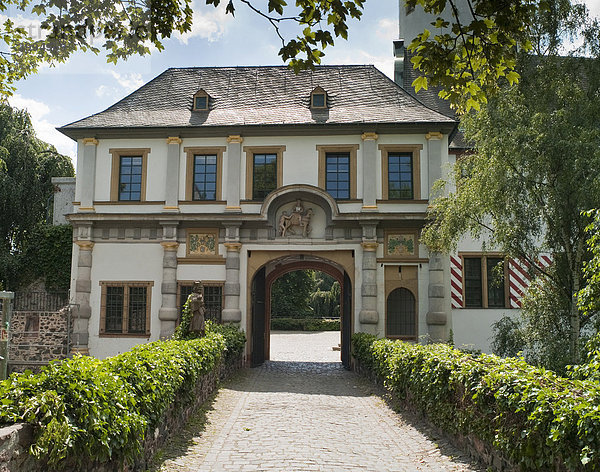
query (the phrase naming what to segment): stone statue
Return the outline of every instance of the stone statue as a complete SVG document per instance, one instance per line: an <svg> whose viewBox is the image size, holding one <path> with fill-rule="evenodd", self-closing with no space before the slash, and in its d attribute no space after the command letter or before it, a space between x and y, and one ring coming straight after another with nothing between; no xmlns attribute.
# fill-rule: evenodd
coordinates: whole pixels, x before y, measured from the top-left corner
<svg viewBox="0 0 600 472"><path fill-rule="evenodd" d="M307 238L311 231L310 223L313 212L312 208L305 210L300 199L298 199L290 215L285 211L282 212L279 221L279 232L280 236L284 237L288 234L296 234L291 227L298 226L302 229L302 236Z"/></svg>
<svg viewBox="0 0 600 472"><path fill-rule="evenodd" d="M196 281L194 284L192 293L189 299L189 306L192 317L190 321L190 332L204 336L205 334L205 319L204 317L206 310L203 298L203 287L201 281Z"/></svg>

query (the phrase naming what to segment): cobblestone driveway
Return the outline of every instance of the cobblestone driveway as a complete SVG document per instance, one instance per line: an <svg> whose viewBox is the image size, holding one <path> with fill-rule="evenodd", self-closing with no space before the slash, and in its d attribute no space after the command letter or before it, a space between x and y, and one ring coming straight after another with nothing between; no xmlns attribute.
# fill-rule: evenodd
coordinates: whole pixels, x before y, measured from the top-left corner
<svg viewBox="0 0 600 472"><path fill-rule="evenodd" d="M318 362L313 359L339 358L339 351L331 351L332 340L337 345L338 333L296 334L277 333L272 336L271 354L272 359L259 368L243 370L238 376L224 385L207 409L192 420L186 429L166 447L157 470L162 472L225 471L476 471L483 470L471 464L444 441L424 435L429 432L425 426L393 412L379 396L375 395L372 385L352 372L346 371L339 362ZM290 356L298 356L304 350L304 361L285 359Z"/></svg>

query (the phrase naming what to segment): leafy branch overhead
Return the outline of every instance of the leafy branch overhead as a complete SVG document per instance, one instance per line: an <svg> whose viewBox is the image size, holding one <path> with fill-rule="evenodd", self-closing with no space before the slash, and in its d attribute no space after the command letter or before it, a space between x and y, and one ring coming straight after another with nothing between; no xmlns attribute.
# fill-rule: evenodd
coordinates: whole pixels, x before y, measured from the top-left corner
<svg viewBox="0 0 600 472"><path fill-rule="evenodd" d="M165 40L175 33L185 33L191 30L193 18L192 0L156 0L152 1L122 0L115 2L103 0L8 0L0 4L0 13L15 11L28 17L39 17L26 27L18 25L9 18L0 23L0 95L10 95L14 90L14 83L36 72L41 63L53 65L64 62L76 51L98 53L105 52L108 61L113 63L131 56L149 54L152 47L163 51ZM351 18L360 19L365 0L297 0L295 7L291 7L283 0L268 0L266 13L248 0L238 0L271 23L282 44L279 55L295 69L311 68L320 63L325 48L334 44L334 38L348 38L348 22ZM283 23L291 23L300 28L299 34L287 40L282 30ZM233 0L229 0L225 11L233 16L236 7ZM222 0L206 0L206 5L219 6ZM35 24L39 20L39 29Z"/></svg>
<svg viewBox="0 0 600 472"><path fill-rule="evenodd" d="M440 97L448 99L459 112L468 111L472 108L479 110L481 105L505 84L512 85L519 81L520 76L516 70L518 55L524 52L542 56L570 53L577 55L590 54L597 55L598 21L590 18L585 5L573 4L568 0L508 0L500 2L496 0L406 0L408 10L419 6L435 18L430 27L416 37L408 47L413 56L411 60L414 67L423 74L412 82L417 92L430 86L441 87ZM566 38L573 40L580 37L581 42L572 41L579 46L568 52L565 45Z"/></svg>

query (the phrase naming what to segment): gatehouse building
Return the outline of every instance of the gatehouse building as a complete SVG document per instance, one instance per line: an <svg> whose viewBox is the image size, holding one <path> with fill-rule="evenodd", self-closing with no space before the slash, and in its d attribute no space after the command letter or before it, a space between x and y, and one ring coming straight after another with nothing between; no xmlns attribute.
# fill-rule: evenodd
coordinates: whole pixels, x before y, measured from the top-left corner
<svg viewBox="0 0 600 472"><path fill-rule="evenodd" d="M106 110L63 127L59 130L79 143L74 209L68 217L74 229L71 299L75 306L74 349L102 358L122 352L137 344L168 337L174 333L182 304L196 279L203 282L209 317L237 324L248 334L246 360L256 366L269 357L270 295L273 281L290 270L317 269L334 277L341 285L341 357L346 366L350 361L350 334L362 332L409 340L448 340L451 329L455 342L489 351L490 325L511 307L508 275L500 290L487 281L488 268L499 261L502 255L482 253L475 242L464 241L455 255L432 254L419 241L434 183L445 175L457 156L450 148L458 123L451 115L426 105L372 66L322 66L296 74L286 67L218 67L170 69Z"/></svg>

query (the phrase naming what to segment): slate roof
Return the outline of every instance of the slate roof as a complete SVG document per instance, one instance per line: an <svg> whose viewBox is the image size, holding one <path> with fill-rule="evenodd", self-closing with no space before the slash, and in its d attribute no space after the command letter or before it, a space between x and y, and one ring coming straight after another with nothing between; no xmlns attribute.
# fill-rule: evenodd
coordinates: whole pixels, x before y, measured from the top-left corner
<svg viewBox="0 0 600 472"><path fill-rule="evenodd" d="M104 111L59 128L66 135L73 136L77 130L92 129L154 128L169 127L183 128L263 125L364 124L417 124L438 123L452 126L457 121L423 105L372 65L344 65L340 66L320 66L312 71L303 71L298 74L284 66L171 68ZM328 93L328 110L310 110L310 94L319 85ZM192 111L192 97L201 88L210 95L209 111Z"/></svg>

